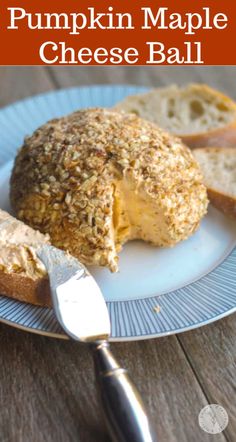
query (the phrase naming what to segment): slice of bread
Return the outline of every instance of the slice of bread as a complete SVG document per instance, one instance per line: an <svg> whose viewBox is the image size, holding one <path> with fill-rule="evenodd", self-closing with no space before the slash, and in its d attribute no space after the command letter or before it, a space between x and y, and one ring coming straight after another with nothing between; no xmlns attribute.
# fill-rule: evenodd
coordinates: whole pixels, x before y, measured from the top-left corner
<svg viewBox="0 0 236 442"><path fill-rule="evenodd" d="M49 284L46 269L36 256L35 249L42 244L49 243L48 236L32 229L0 209L0 294L9 296L18 300L42 306L50 305L50 295Z"/></svg>
<svg viewBox="0 0 236 442"><path fill-rule="evenodd" d="M236 148L218 148L210 147L208 148L203 148L195 149L193 153L200 165L208 191L208 195L211 202L215 207L229 215L236 217Z"/></svg>
<svg viewBox="0 0 236 442"><path fill-rule="evenodd" d="M127 97L114 107L118 110L123 110L130 113L134 113L145 119L155 123L170 132L182 138L183 142L192 148L208 146L223 146L232 147L236 146L236 103L228 97L204 84L190 84L183 88L173 85L167 87L154 89L146 93Z"/></svg>

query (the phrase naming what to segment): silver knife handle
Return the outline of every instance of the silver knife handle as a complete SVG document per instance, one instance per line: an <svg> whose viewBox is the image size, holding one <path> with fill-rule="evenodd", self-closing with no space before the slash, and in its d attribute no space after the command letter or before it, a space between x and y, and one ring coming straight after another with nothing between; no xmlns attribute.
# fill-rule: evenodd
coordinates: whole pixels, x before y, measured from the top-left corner
<svg viewBox="0 0 236 442"><path fill-rule="evenodd" d="M121 368L115 359L110 350L108 342L104 341L92 345L94 361L96 376L98 383L107 426L113 441L122 442L153 442L157 440L151 429L146 409L139 393L129 377L125 369Z"/></svg>

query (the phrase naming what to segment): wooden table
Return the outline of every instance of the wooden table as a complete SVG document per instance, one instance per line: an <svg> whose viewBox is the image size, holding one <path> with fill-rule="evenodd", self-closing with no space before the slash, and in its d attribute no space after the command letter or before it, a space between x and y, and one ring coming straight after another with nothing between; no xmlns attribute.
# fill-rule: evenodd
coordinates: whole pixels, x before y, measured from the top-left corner
<svg viewBox="0 0 236 442"><path fill-rule="evenodd" d="M208 326L184 334L147 341L112 344L114 353L129 370L147 402L161 442L236 441L236 315L232 316ZM45 442L108 441L94 382L92 360L86 348L73 342L67 342L31 334L0 324L0 442ZM95 83L130 83L154 86L167 84L171 82L181 83L190 82L207 82L236 98L235 78L236 68L221 67L94 67L1 67L0 72L0 105L3 106L23 97L56 88ZM225 407L229 415L229 424L224 433L214 436L206 433L198 426L198 413L207 403L219 403Z"/></svg>

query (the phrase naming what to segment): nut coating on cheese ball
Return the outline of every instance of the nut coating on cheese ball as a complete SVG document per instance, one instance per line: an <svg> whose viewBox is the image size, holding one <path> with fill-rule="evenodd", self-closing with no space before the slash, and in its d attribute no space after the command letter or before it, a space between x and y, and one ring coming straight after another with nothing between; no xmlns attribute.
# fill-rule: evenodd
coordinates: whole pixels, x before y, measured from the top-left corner
<svg viewBox="0 0 236 442"><path fill-rule="evenodd" d="M180 140L164 132L153 124L133 115L101 108L93 108L75 112L68 116L50 121L35 131L32 136L27 138L16 158L11 180L11 202L18 218L44 233L49 233L52 242L55 246L67 250L85 264L94 264L109 267L113 272L118 270L118 252L126 241L134 239L141 239L157 246L172 246L190 236L197 228L201 219L206 212L208 200L200 169L190 150L182 144Z"/></svg>

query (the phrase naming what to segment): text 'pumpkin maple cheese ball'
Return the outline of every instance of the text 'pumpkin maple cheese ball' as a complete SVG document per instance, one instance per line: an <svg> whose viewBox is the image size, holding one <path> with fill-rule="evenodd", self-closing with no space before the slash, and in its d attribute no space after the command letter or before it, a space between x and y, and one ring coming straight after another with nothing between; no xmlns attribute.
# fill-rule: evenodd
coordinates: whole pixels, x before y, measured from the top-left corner
<svg viewBox="0 0 236 442"><path fill-rule="evenodd" d="M113 272L118 270L118 253L125 242L134 239L141 239L157 246L172 246L190 236L197 228L201 219L206 212L208 202L199 167L190 150L182 144L180 140L164 132L153 124L133 115L105 109L95 108L75 112L68 116L50 121L35 131L31 137L27 138L16 159L11 179L11 200L17 216L32 227L50 235L52 244L60 248L67 250L85 264L94 264L109 267Z"/></svg>

